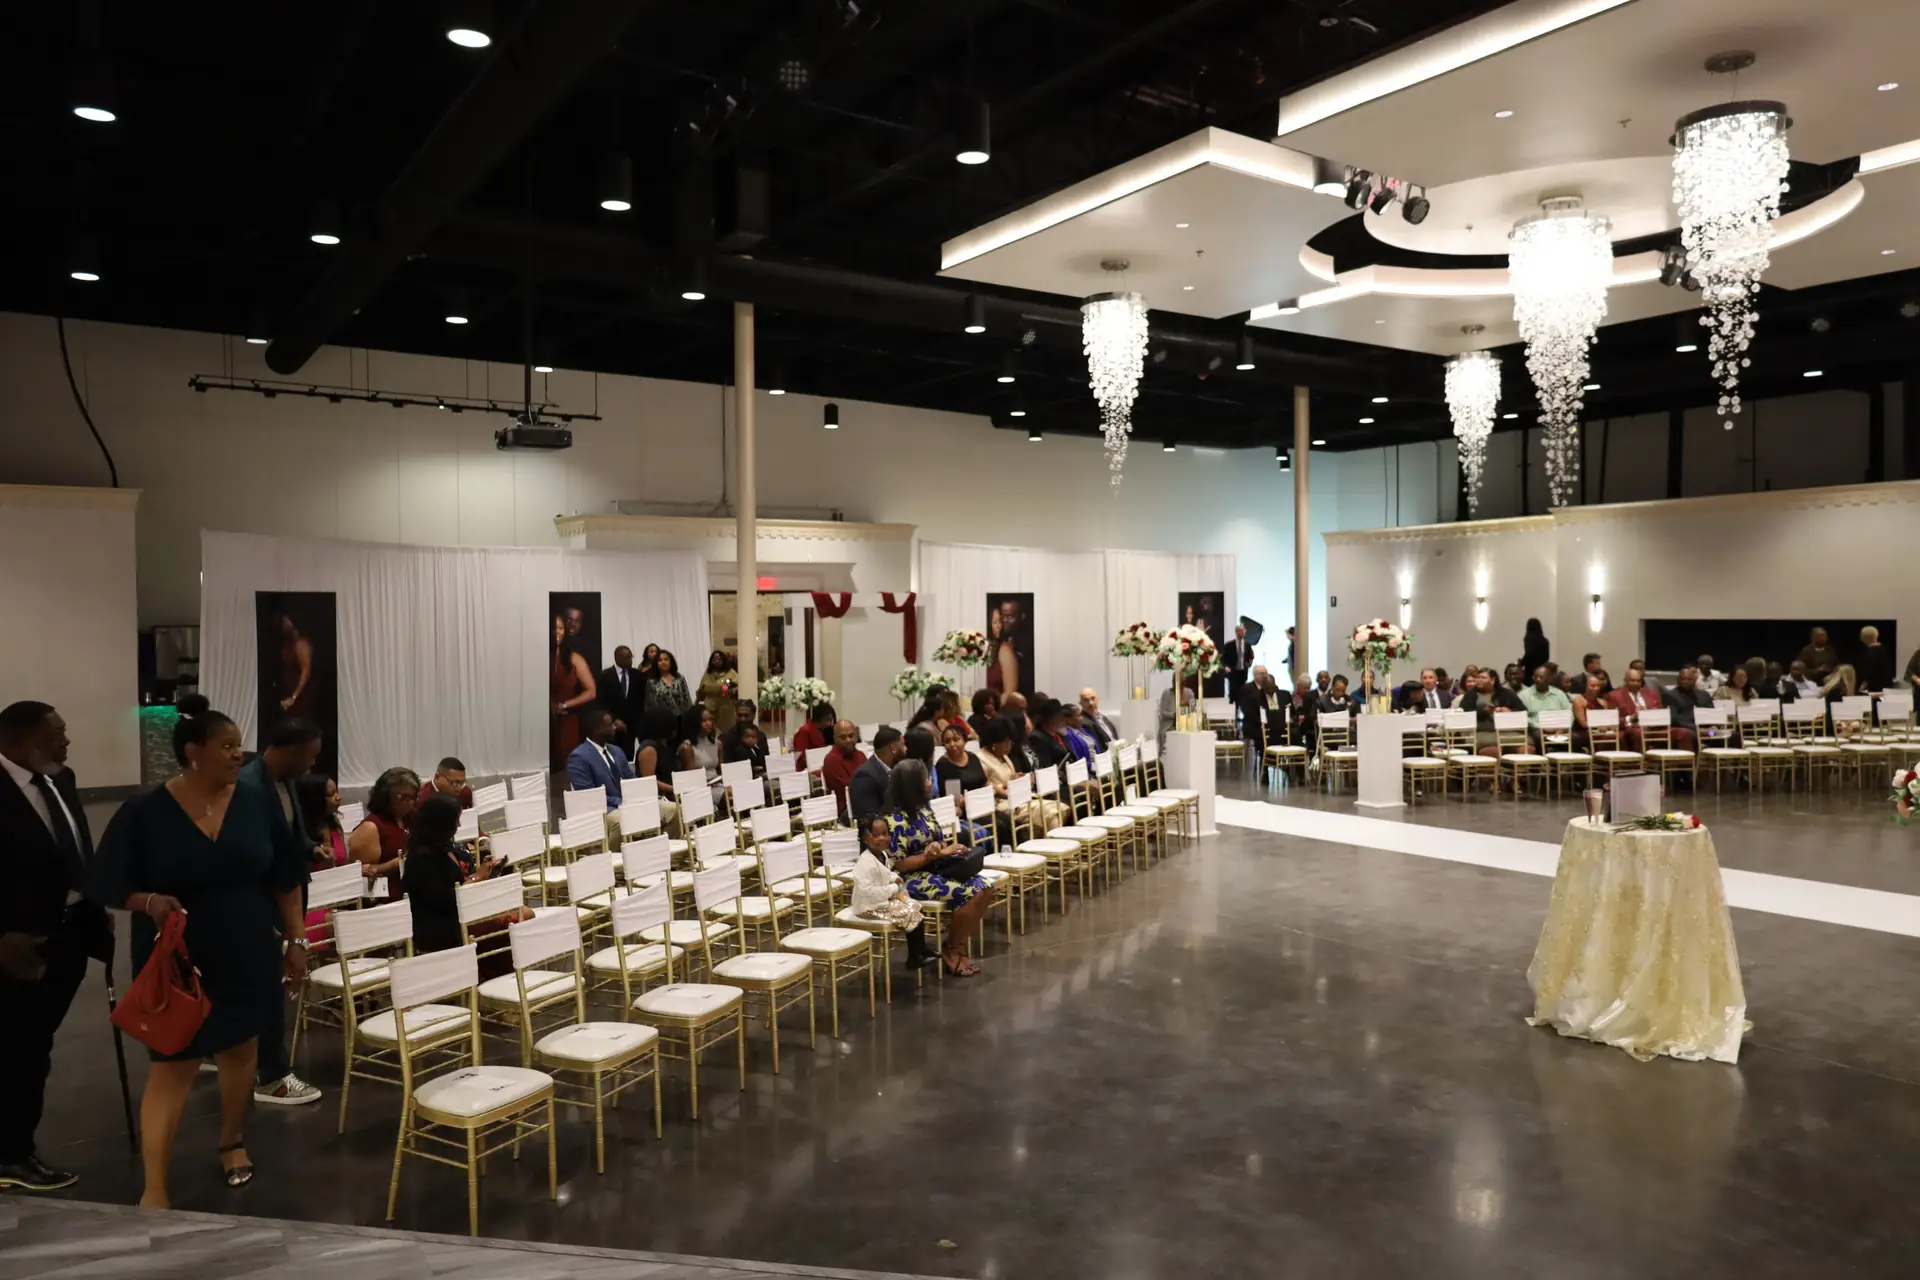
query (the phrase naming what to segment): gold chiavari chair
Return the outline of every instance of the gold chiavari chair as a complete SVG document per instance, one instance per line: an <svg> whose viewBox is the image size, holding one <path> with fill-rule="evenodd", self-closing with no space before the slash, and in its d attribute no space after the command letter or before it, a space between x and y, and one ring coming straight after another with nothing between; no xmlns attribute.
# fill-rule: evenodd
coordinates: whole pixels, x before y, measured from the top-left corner
<svg viewBox="0 0 1920 1280"><path fill-rule="evenodd" d="M324 910L328 914L306 930L311 965L307 981L296 995L290 1058L297 1056L303 1030L311 1023L344 1028L344 994L348 971L351 967L363 995L378 990L385 980L387 959L371 956L348 962L334 957L334 922L337 913L359 908L370 885L359 862L350 863L314 873L308 886L307 911Z"/></svg>
<svg viewBox="0 0 1920 1280"><path fill-rule="evenodd" d="M1642 735L1642 754L1645 761L1660 777L1663 791L1671 791L1672 775L1680 771L1696 777L1698 763L1695 752L1674 746L1670 709L1665 708L1651 708L1638 711L1638 720Z"/></svg>
<svg viewBox="0 0 1920 1280"><path fill-rule="evenodd" d="M1640 752L1623 749L1621 735L1621 713L1616 709L1590 708L1587 713L1587 724L1591 750L1596 769L1603 784L1622 774L1644 772L1644 758Z"/></svg>
<svg viewBox="0 0 1920 1280"><path fill-rule="evenodd" d="M1592 782L1593 756L1574 748L1572 710L1539 712L1539 719L1552 794L1557 800L1564 791L1584 791Z"/></svg>
<svg viewBox="0 0 1920 1280"><path fill-rule="evenodd" d="M1751 751L1743 746L1735 746L1736 736L1730 710L1737 711L1744 703L1695 709L1696 762L1695 785L1698 789L1702 769L1710 770L1714 780L1716 793L1722 789L1724 772L1732 770L1737 778L1744 773L1748 775L1750 787L1757 787L1757 777L1753 775L1754 758Z"/></svg>
<svg viewBox="0 0 1920 1280"><path fill-rule="evenodd" d="M816 1010L811 955L780 947L778 915L772 919L773 950L744 951L718 963L713 970L714 982L741 988L749 1011L755 998L762 1002L771 1039L773 1073L779 1075L779 1013L806 1002L810 1049L816 1045ZM704 882L709 895L723 895L719 901L707 903L705 915L723 914L727 903L724 895L731 893L739 936L748 937L746 921L739 911L746 898L741 891L737 869L722 868L710 873L701 873L703 880L696 883L697 902ZM769 846L762 855L783 879L804 875L808 854L802 842L790 842L783 846Z"/></svg>
<svg viewBox="0 0 1920 1280"><path fill-rule="evenodd" d="M673 920L672 894L664 879L655 877L651 886L613 897L610 913L611 944L588 955L585 966L590 993L618 986L623 1017L630 1010L637 993L646 990L649 979L660 978L672 983L675 962L684 962L684 948L659 942L646 942L642 936L648 930L668 926ZM667 856L662 850L657 856L662 860Z"/></svg>
<svg viewBox="0 0 1920 1280"><path fill-rule="evenodd" d="M1538 779L1541 784L1540 792L1544 797L1548 775L1548 767L1544 755L1534 750L1530 720L1526 711L1496 711L1493 716L1496 741L1501 754L1496 762L1498 774L1510 784L1516 803L1529 779Z"/></svg>
<svg viewBox="0 0 1920 1280"><path fill-rule="evenodd" d="M1081 875L1085 894L1086 860L1083 853L1084 846L1079 840L1050 836L1018 840L1022 825L1031 833L1033 820L1028 815L1034 802L1031 776L1021 775L1009 782L1007 799L1012 812L1013 830L1016 841L1015 852L1042 857L1046 860L1046 875L1048 882L1059 884L1061 910L1066 911L1066 886L1077 872Z"/></svg>
<svg viewBox="0 0 1920 1280"><path fill-rule="evenodd" d="M1769 780L1784 778L1790 792L1795 788L1797 770L1793 749L1781 742L1779 725L1780 703L1776 700L1755 700L1734 705L1740 747L1747 755L1750 788L1762 792Z"/></svg>
<svg viewBox="0 0 1920 1280"><path fill-rule="evenodd" d="M660 1032L662 1056L688 1063L692 1118L698 1120L699 1062L702 1053L732 1037L736 1042L740 1092L746 1089L744 1022L744 995L740 987L715 982L699 983L675 982L641 993L631 1007ZM695 908L702 918L691 921L675 921L643 931L641 936L649 940L685 924L700 935L695 942L705 956L707 973L713 974L712 930L721 930L721 938L734 934L735 926L704 920L706 907L718 905L715 886L737 885L737 870L730 865L696 873ZM703 881L709 887L703 896L701 888Z"/></svg>
<svg viewBox="0 0 1920 1280"><path fill-rule="evenodd" d="M344 1134L352 1084L355 1078L389 1084L401 1084L399 1032L392 1007L381 1010L361 1005L352 960L378 955L388 964L377 994L387 994L393 962L411 953L413 928L411 904L404 900L335 917L335 951L348 963L343 999L345 1046L338 1132ZM424 1054L437 1052L451 1060L465 1061L470 1035L477 1049L478 1017L469 1005L417 1009L410 1034L414 1051Z"/></svg>
<svg viewBox="0 0 1920 1280"><path fill-rule="evenodd" d="M1352 734L1351 711L1327 711L1320 714L1317 720L1318 730L1318 758L1323 779L1331 790L1338 792L1343 776L1357 781L1359 754L1353 743Z"/></svg>
<svg viewBox="0 0 1920 1280"><path fill-rule="evenodd" d="M1813 790L1823 778L1831 782L1841 778L1843 761L1837 740L1826 734L1826 708L1822 702L1811 700L1797 700L1783 705L1782 716L1786 737L1790 743L1797 764L1804 764L1809 790Z"/></svg>
<svg viewBox="0 0 1920 1280"><path fill-rule="evenodd" d="M536 1012L572 999L580 985L577 973L543 970L524 974L515 971L481 982L476 991L476 1001L485 1029L498 1028L518 1046L521 1065L530 1065L533 1024L524 1015L527 994L531 992ZM470 882L455 889L463 943L474 947L481 962L497 954L505 961L518 959L511 954L511 925L499 923L520 906L517 887L510 876ZM568 918L578 926L578 913L569 907L540 913L536 918Z"/></svg>
<svg viewBox="0 0 1920 1280"><path fill-rule="evenodd" d="M1488 781L1493 791L1497 794L1499 771L1496 759L1478 754L1478 712L1469 710L1446 710L1443 714L1443 728L1452 752L1445 756L1445 789L1449 790L1454 779L1459 779L1461 800L1467 800L1471 784L1483 779Z"/></svg>

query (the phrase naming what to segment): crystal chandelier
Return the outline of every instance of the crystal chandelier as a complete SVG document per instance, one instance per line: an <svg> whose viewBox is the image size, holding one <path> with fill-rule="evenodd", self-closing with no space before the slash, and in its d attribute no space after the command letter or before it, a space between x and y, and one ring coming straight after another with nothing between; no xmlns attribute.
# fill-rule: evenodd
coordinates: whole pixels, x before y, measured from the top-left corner
<svg viewBox="0 0 1920 1280"><path fill-rule="evenodd" d="M1091 296L1083 304L1083 347L1088 363L1090 384L1101 413L1102 432L1113 486L1120 485L1132 425L1131 414L1143 373L1148 343L1147 307L1141 294L1130 292L1114 292ZM1129 264L1123 260L1106 260L1101 265L1106 272L1123 272Z"/></svg>
<svg viewBox="0 0 1920 1280"><path fill-rule="evenodd" d="M1512 231L1509 264L1517 327L1526 345L1527 366L1539 400L1552 505L1566 506L1579 494L1579 424L1588 372L1588 349L1606 312L1606 291L1613 271L1608 219L1587 213L1579 196L1562 196L1541 200L1541 214L1518 222Z"/></svg>
<svg viewBox="0 0 1920 1280"><path fill-rule="evenodd" d="M1491 433L1500 391L1500 361L1486 351L1472 351L1453 357L1445 366L1445 396L1458 444L1459 463L1464 474L1469 514L1477 515L1487 441ZM1461 330L1470 337L1480 332L1483 326L1467 325Z"/></svg>
<svg viewBox="0 0 1920 1280"><path fill-rule="evenodd" d="M1755 330L1755 298L1769 261L1769 245L1790 165L1786 134L1791 122L1782 103L1744 100L1704 109L1680 118L1673 133L1673 198L1678 209L1687 269L1699 283L1707 309L1700 322L1710 330L1708 350L1715 380L1720 384L1719 412L1725 419L1740 412L1739 380ZM1706 64L1711 72L1737 71L1753 61L1752 53L1718 54Z"/></svg>

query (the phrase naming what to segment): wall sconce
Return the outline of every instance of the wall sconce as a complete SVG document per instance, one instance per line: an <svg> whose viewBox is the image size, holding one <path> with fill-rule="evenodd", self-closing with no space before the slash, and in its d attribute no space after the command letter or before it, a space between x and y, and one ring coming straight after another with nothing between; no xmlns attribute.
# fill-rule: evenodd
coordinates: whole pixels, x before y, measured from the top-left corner
<svg viewBox="0 0 1920 1280"><path fill-rule="evenodd" d="M1474 611L1474 621L1476 629L1482 631L1486 630L1489 618L1489 611L1486 596L1477 596Z"/></svg>
<svg viewBox="0 0 1920 1280"><path fill-rule="evenodd" d="M1603 629L1604 619L1603 591L1604 587L1604 570L1598 565L1594 565L1589 568L1588 581L1590 593L1589 627L1592 633L1598 633Z"/></svg>
<svg viewBox="0 0 1920 1280"><path fill-rule="evenodd" d="M1399 615L1398 624L1404 630L1409 628L1411 624L1411 597L1402 596L1399 601Z"/></svg>

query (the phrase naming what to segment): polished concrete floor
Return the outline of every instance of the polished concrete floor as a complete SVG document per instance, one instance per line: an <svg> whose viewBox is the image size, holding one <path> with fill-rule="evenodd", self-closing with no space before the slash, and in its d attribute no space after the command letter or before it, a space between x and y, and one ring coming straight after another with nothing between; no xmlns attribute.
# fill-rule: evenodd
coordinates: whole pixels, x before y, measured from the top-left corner
<svg viewBox="0 0 1920 1280"><path fill-rule="evenodd" d="M791 1020L779 1078L756 1041L748 1092L732 1093L726 1068L708 1069L702 1122L687 1121L683 1089L669 1088L667 1140L655 1142L643 1108L622 1109L603 1176L592 1173L589 1127L563 1125L561 1203L547 1203L540 1161L496 1167L484 1192L483 1231L504 1238L944 1276L1734 1277L1913 1276L1920 1238L1908 1191L1920 1182L1920 940L1772 915L1734 913L1754 1028L1738 1067L1633 1059L1523 1024L1531 1002L1524 975L1551 885L1544 878L1224 827L1222 834L1083 903L1010 949L995 934L981 979L902 987L877 1022L860 1013L808 1055ZM248 1132L260 1177L236 1194L215 1176L212 1079L198 1088L175 1164L180 1208L345 1224L379 1224L397 1111L390 1091L357 1090L348 1134L336 1137L337 1042L323 1036L301 1068L329 1092L317 1108L256 1111ZM47 1157L84 1173L76 1198L127 1203L136 1197L96 978L62 1040L43 1144ZM408 1166L396 1226L456 1234L464 1230L463 1184L456 1171ZM1820 814L1798 824L1755 818L1755 830L1778 826L1776 857L1836 858ZM1565 816L1478 803L1477 821L1541 824L1515 833L1549 839ZM1436 804L1409 818L1467 821Z"/></svg>

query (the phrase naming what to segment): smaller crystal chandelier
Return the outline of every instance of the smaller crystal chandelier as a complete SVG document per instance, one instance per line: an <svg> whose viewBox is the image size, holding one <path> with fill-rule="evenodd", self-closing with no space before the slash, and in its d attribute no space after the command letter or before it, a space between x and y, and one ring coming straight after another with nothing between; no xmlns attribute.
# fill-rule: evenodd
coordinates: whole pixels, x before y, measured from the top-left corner
<svg viewBox="0 0 1920 1280"><path fill-rule="evenodd" d="M1458 445L1459 463L1464 474L1469 514L1477 514L1487 442L1492 430L1500 392L1500 361L1488 351L1472 351L1452 357L1445 366L1445 395ZM1471 338L1483 331L1483 325L1462 325L1462 333Z"/></svg>
<svg viewBox="0 0 1920 1280"><path fill-rule="evenodd" d="M1083 304L1083 347L1088 363L1091 388L1101 411L1102 432L1113 486L1120 486L1132 423L1131 414L1143 373L1148 344L1148 310L1141 294L1134 292L1112 292L1090 296ZM1130 263L1121 259L1108 259L1100 265L1108 273L1123 273Z"/></svg>
<svg viewBox="0 0 1920 1280"><path fill-rule="evenodd" d="M1769 247L1788 173L1789 157L1786 134L1792 123L1783 104L1769 101L1738 101L1702 109L1680 118L1673 134L1674 201L1678 208L1687 271L1699 282L1707 309L1700 322L1709 329L1709 355L1721 392L1718 408L1723 418L1740 412L1739 380L1755 330L1755 297L1770 261ZM1733 51L1708 58L1705 69L1716 74L1737 73L1755 61L1751 51Z"/></svg>
<svg viewBox="0 0 1920 1280"><path fill-rule="evenodd" d="M1539 215L1518 222L1512 231L1509 264L1517 326L1526 346L1527 366L1538 396L1551 501L1554 506L1568 505L1578 494L1580 475L1579 425L1589 367L1588 350L1606 310L1613 263L1608 219L1587 213L1579 196L1543 198Z"/></svg>

